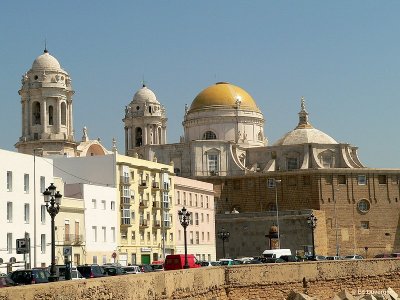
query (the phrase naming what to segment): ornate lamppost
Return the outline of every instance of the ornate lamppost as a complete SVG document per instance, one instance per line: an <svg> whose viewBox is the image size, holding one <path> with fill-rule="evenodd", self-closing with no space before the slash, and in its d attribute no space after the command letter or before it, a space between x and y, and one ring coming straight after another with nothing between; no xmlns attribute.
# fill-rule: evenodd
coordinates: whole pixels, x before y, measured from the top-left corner
<svg viewBox="0 0 400 300"><path fill-rule="evenodd" d="M52 182L49 187L43 192L44 200L46 204L46 208L48 212L51 217L51 265L50 272L49 281L53 282L54 281L58 281L58 277L56 273L55 260L55 222L54 220L59 211L61 202L62 195L57 191L56 193L56 187Z"/></svg>
<svg viewBox="0 0 400 300"><path fill-rule="evenodd" d="M225 258L225 241L227 241L228 240L230 236L230 232L229 231L225 231L224 227L223 229L222 227L221 232L220 230L217 234L217 237L221 239L222 240L223 250L223 258Z"/></svg>
<svg viewBox="0 0 400 300"><path fill-rule="evenodd" d="M184 242L185 258L185 262L184 269L188 269L189 267L187 256L187 240L186 229L190 223L190 218L191 214L184 206L182 209L178 211L178 214L180 222L184 229Z"/></svg>
<svg viewBox="0 0 400 300"><path fill-rule="evenodd" d="M317 218L311 213L312 214L308 217L307 218L307 222L310 227L312 231L312 258L314 261L315 257L315 246L314 235L314 231L317 225Z"/></svg>

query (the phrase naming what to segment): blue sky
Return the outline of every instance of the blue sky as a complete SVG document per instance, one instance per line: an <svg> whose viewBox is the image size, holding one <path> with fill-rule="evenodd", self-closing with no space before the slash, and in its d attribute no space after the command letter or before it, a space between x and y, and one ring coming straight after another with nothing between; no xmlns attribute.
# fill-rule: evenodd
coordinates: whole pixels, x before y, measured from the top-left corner
<svg viewBox="0 0 400 300"><path fill-rule="evenodd" d="M45 39L49 51L71 76L74 90L74 124L76 141L81 139L83 126L87 126L89 137L93 139L99 137L107 148L111 148L111 140L115 136L120 153L124 151L124 126L122 121L125 106L129 104L144 78L147 86L155 92L160 102L166 107L168 119L168 142L178 142L183 132L182 123L185 103L189 105L200 91L218 81L228 81L243 88L253 96L266 119L265 132L271 144L297 125L301 96L305 97L311 123L340 142L346 142L358 147L361 161L367 166L377 168L400 168L398 128L398 114L400 110L400 17L400 1L318 1L268 1L179 1L2 1L0 5L0 98L2 105L0 112L1 139L0 148L12 151L21 133L21 107L19 94L21 75L29 70L35 58L43 52Z"/></svg>

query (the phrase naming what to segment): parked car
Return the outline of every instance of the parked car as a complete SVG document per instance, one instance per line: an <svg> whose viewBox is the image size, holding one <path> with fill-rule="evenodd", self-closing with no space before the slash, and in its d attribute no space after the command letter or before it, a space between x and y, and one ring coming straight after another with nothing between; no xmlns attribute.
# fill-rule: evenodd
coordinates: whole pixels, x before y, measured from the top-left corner
<svg viewBox="0 0 400 300"><path fill-rule="evenodd" d="M86 279L86 278L82 276L82 275L77 268L78 267L72 267L71 270L71 280L79 280Z"/></svg>
<svg viewBox="0 0 400 300"><path fill-rule="evenodd" d="M391 257L400 259L400 253L393 253L392 252Z"/></svg>
<svg viewBox="0 0 400 300"><path fill-rule="evenodd" d="M151 264L150 266L152 267L153 271L162 271L164 270L164 266L161 264Z"/></svg>
<svg viewBox="0 0 400 300"><path fill-rule="evenodd" d="M297 262L299 261L297 257L293 255L282 255L279 257L287 262Z"/></svg>
<svg viewBox="0 0 400 300"><path fill-rule="evenodd" d="M213 266L221 266L220 262L216 261L201 261L200 264L202 267Z"/></svg>
<svg viewBox="0 0 400 300"><path fill-rule="evenodd" d="M81 273L83 277L88 278L92 278L103 277L107 276L107 275L102 267L96 264L84 264L86 265L81 265L77 266L77 270Z"/></svg>
<svg viewBox="0 0 400 300"><path fill-rule="evenodd" d="M0 276L0 288L15 286L16 284L12 279L6 276Z"/></svg>
<svg viewBox="0 0 400 300"><path fill-rule="evenodd" d="M132 266L125 266L121 268L127 273L125 274L139 274L143 273L142 268L141 270L140 266L134 265Z"/></svg>
<svg viewBox="0 0 400 300"><path fill-rule="evenodd" d="M281 258L265 258L263 262L266 263L285 263L286 261Z"/></svg>
<svg viewBox="0 0 400 300"><path fill-rule="evenodd" d="M305 259L305 260L310 261L316 261L327 260L327 257L322 255L316 255L315 257L308 255L310 256L306 256Z"/></svg>
<svg viewBox="0 0 400 300"><path fill-rule="evenodd" d="M14 283L18 285L25 285L32 284L47 283L49 282L48 278L50 274L49 272L44 269L40 268L36 268L32 269L27 269L17 270L11 273L9 276Z"/></svg>
<svg viewBox="0 0 400 300"><path fill-rule="evenodd" d="M221 266L225 266L238 265L242 264L242 262L238 260L230 259L220 259L219 261L221 265Z"/></svg>
<svg viewBox="0 0 400 300"><path fill-rule="evenodd" d="M107 275L111 276L124 275L126 274L126 272L122 267L118 266L106 265L108 266L103 266L104 271Z"/></svg>
<svg viewBox="0 0 400 300"><path fill-rule="evenodd" d="M154 271L151 265L147 264L142 264L144 265L139 265L139 266L141 269L143 273L151 272L155 272Z"/></svg>
<svg viewBox="0 0 400 300"><path fill-rule="evenodd" d="M358 260L363 259L365 258L360 255L348 255L343 258L346 260Z"/></svg>
<svg viewBox="0 0 400 300"><path fill-rule="evenodd" d="M167 255L165 260L164 267L165 270L171 270L184 269L185 261L185 255L183 254L177 254L173 255ZM201 267L201 266L194 255L192 254L187 254L187 260L189 268L197 268Z"/></svg>
<svg viewBox="0 0 400 300"><path fill-rule="evenodd" d="M339 256L326 256L326 260L341 260L343 259Z"/></svg>

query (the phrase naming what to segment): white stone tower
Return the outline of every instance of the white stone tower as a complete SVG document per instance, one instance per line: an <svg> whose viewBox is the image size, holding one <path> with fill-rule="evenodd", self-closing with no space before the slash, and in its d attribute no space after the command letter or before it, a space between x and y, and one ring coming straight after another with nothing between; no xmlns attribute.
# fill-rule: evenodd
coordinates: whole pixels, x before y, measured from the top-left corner
<svg viewBox="0 0 400 300"><path fill-rule="evenodd" d="M125 116L123 120L125 127L125 153L127 154L134 148L149 145L159 145L166 144L166 125L167 121L165 109L157 99L155 94L143 84L143 85L135 94L132 101L125 109Z"/></svg>
<svg viewBox="0 0 400 300"><path fill-rule="evenodd" d="M76 151L77 143L74 141L72 99L73 92L70 77L67 72L62 69L58 61L45 49L43 54L37 57L33 63L31 69L21 77L22 86L18 93L21 97L22 113L22 134L15 146L20 153L33 154L34 150L39 148L43 150L43 155L57 155L76 156Z"/></svg>

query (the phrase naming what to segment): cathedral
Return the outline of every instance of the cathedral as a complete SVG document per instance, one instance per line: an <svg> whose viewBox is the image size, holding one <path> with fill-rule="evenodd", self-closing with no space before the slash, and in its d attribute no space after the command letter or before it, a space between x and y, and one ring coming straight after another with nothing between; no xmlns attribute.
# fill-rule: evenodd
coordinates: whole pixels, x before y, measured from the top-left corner
<svg viewBox="0 0 400 300"><path fill-rule="evenodd" d="M308 253L311 243L311 235L306 219L312 212L319 217L316 229L316 253L328 255L364 254L368 249L370 255L400 250L399 212L400 204L400 169L371 169L364 166L358 158L357 148L347 143L341 143L313 126L310 121L304 98L301 98L297 126L270 146L264 130L265 119L256 102L243 88L226 82L219 82L204 89L195 97L190 106L186 106L183 121L184 134L178 143L168 144L166 140L166 111L153 92L146 85L139 89L125 110L124 121L126 154L166 164L173 164L176 175L213 183L214 189L217 230L222 227L231 231L229 252L232 256L259 255L268 244L268 240L259 238L268 235L269 227L279 225L280 246L297 250L301 244ZM222 247L217 244L217 251Z"/></svg>

